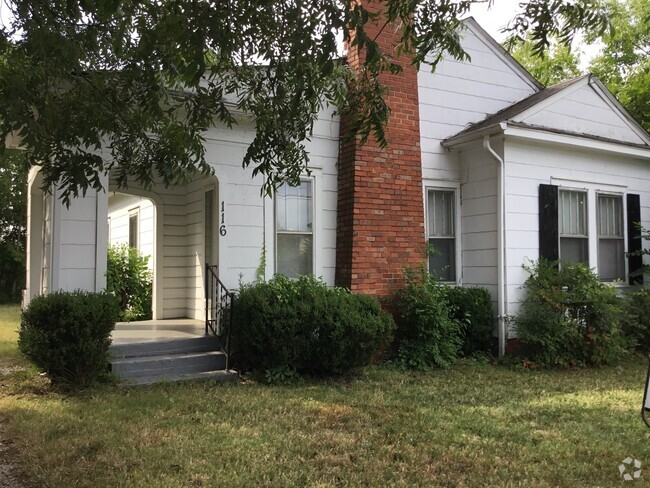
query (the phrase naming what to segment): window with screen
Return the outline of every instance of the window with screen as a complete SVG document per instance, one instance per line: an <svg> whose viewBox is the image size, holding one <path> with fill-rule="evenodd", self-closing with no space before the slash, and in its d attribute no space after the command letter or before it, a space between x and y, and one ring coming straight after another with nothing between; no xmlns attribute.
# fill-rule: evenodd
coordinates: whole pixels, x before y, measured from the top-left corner
<svg viewBox="0 0 650 488"><path fill-rule="evenodd" d="M313 273L313 184L311 180L302 180L299 186L292 187L287 184L281 185L276 194L276 272L292 278Z"/></svg>
<svg viewBox="0 0 650 488"><path fill-rule="evenodd" d="M587 210L587 193L579 191L560 190L559 195L559 217L560 259L571 262L589 264Z"/></svg>
<svg viewBox="0 0 650 488"><path fill-rule="evenodd" d="M622 196L616 195L598 194L597 198L598 204L598 272L601 280L606 281L625 280L625 260L624 227L623 203Z"/></svg>
<svg viewBox="0 0 650 488"><path fill-rule="evenodd" d="M440 190L428 189L427 194L427 239L431 248L428 257L430 273L443 281L456 282L456 245L455 222L455 190Z"/></svg>

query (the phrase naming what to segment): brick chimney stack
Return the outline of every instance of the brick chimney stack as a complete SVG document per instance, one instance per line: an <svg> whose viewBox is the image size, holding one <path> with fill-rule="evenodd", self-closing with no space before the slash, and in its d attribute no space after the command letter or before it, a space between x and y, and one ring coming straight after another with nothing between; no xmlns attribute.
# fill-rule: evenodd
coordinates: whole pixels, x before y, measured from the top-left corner
<svg viewBox="0 0 650 488"><path fill-rule="evenodd" d="M404 68L401 74L383 74L381 80L388 90L387 101L391 111L386 131L388 146L382 149L372 137L362 146L354 139L342 144L339 154L336 275L336 285L350 288L354 292L391 297L403 284L403 271L408 266L418 266L425 258L424 211L421 160L417 68L411 64L411 58L404 55L398 58L394 51L400 37L400 29L388 24L382 31L383 22L380 17L376 22L366 24L366 32L369 38L379 35L377 42L382 51L392 56ZM348 64L355 69L363 65L355 47L348 46ZM381 1L359 0L365 2L369 11L381 11L385 5ZM345 134L348 124L344 117L341 121L341 137Z"/></svg>

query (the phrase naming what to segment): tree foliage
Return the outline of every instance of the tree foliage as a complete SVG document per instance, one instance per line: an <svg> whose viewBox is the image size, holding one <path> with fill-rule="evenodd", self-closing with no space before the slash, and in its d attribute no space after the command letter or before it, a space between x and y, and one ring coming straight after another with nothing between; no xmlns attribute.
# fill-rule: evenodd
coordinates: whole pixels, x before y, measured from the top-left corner
<svg viewBox="0 0 650 488"><path fill-rule="evenodd" d="M613 29L603 37L604 46L602 52L592 62L590 70L598 76L619 100L641 123L646 129L650 131L650 11L647 0L609 0L610 19Z"/></svg>
<svg viewBox="0 0 650 488"><path fill-rule="evenodd" d="M579 66L579 55L573 52L569 46L556 42L551 44L547 50L541 53L535 52L535 43L528 39L524 41L516 43L511 53L515 59L539 81L546 86L550 86L578 76L581 74Z"/></svg>
<svg viewBox="0 0 650 488"><path fill-rule="evenodd" d="M390 23L401 35L397 53L412 53L414 62L435 64L443 54L464 59L458 32L460 21L475 0L379 0L370 8L354 0L172 0L6 0L13 18L0 32L0 136L18 135L32 164L42 164L45 185L59 183L64 201L90 187L101 188L101 173L115 167L119 183L124 185L129 175L146 187L157 174L167 185L183 181L197 169L207 173L203 135L215 123L233 126L236 114L243 113L255 119L255 136L241 164L264 177L264 190L269 193L282 181L296 182L309 163L305 146L322 103L329 103L353 119L351 136L374 137L386 145L383 129L388 116L380 74L401 71L389 52L383 52L366 28L370 22ZM576 30L585 26L599 32L607 26L606 17L594 0L527 0L510 27L520 36L530 31L537 49L545 48L552 34L569 41ZM337 35L341 34L352 50L358 50L364 62L357 71L336 60L339 49Z"/></svg>
<svg viewBox="0 0 650 488"><path fill-rule="evenodd" d="M26 207L27 169L25 159L20 151L7 151L0 159L0 303L6 301L17 301L20 297L20 290L24 288L25 276Z"/></svg>

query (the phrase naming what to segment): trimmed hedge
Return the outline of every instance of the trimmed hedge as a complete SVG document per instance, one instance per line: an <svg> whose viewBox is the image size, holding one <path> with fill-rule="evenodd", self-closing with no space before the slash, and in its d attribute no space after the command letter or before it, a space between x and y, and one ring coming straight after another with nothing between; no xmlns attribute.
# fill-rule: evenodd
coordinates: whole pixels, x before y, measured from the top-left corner
<svg viewBox="0 0 650 488"><path fill-rule="evenodd" d="M22 315L18 343L19 350L48 375L54 384L75 387L84 387L92 384L108 371L108 352L111 342L110 336L120 313L118 300L110 293L90 293L76 291L74 292L58 292L36 297L32 300Z"/></svg>
<svg viewBox="0 0 650 488"><path fill-rule="evenodd" d="M277 372L295 371L300 374L320 376L341 374L352 368L366 365L391 342L395 326L391 316L381 310L379 302L370 296L352 294L344 288L331 288L316 278L304 276L294 281L279 275L269 281L243 286L237 294L234 307L232 338L232 348L234 361L240 370L264 372L269 380Z"/></svg>

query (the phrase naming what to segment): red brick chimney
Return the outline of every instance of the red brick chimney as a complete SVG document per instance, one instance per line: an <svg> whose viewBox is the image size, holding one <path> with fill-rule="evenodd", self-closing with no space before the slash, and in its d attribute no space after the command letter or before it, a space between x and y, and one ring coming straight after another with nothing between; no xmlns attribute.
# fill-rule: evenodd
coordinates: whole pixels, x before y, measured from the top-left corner
<svg viewBox="0 0 650 488"><path fill-rule="evenodd" d="M382 29L384 22L380 19L366 25L366 33L371 39L378 35L377 41L382 52L389 54L403 67L402 73L396 75L384 73L381 80L388 90L387 101L391 111L386 131L388 146L382 150L372 136L363 147L356 138L342 144L339 154L336 275L336 285L348 287L354 292L386 296L392 296L403 284L403 271L408 266L418 266L425 258L424 212L421 163L417 68L411 64L411 58L403 55L397 59L395 49L400 37L400 29L390 24ZM363 65L355 47L348 46L348 64L355 69ZM369 11L383 10L384 4L380 1L361 0ZM350 124L344 118L340 123L342 137Z"/></svg>

